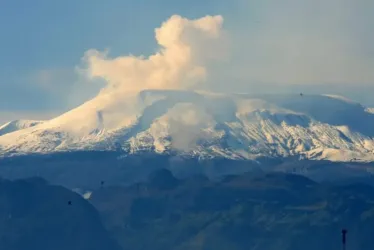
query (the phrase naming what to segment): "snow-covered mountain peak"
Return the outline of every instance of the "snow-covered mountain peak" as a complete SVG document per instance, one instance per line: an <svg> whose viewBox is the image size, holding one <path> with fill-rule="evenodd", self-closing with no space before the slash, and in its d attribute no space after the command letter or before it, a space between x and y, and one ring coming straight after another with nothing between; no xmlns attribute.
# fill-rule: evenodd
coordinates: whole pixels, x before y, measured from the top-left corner
<svg viewBox="0 0 374 250"><path fill-rule="evenodd" d="M374 114L374 108L366 108L365 111L371 114Z"/></svg>
<svg viewBox="0 0 374 250"><path fill-rule="evenodd" d="M312 95L266 95L230 94L166 90L146 90L138 92L132 92L116 96L104 93L76 108L58 117L30 127L0 136L0 154L38 152L43 153L70 150L123 150L125 155L142 151L154 151L160 153L167 153L175 150L201 157L254 158L262 156L276 157L297 155L312 159L348 160L352 159L370 161L374 159L374 142L372 138L374 134L374 114L369 113L360 105L330 96Z"/></svg>
<svg viewBox="0 0 374 250"><path fill-rule="evenodd" d="M0 125L0 136L4 135L8 133L12 133L12 132L28 128L41 124L44 121L28 120L16 120Z"/></svg>

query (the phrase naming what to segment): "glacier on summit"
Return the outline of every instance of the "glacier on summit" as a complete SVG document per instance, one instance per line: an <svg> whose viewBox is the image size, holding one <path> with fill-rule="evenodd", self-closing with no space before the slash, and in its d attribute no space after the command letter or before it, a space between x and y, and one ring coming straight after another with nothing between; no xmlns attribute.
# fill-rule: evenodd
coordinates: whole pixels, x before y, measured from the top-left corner
<svg viewBox="0 0 374 250"><path fill-rule="evenodd" d="M23 129L35 126L42 123L42 121L28 120L16 120L0 125L0 136L9 133Z"/></svg>
<svg viewBox="0 0 374 250"><path fill-rule="evenodd" d="M303 159L341 161L374 161L374 113L359 104L342 97L331 95L287 94L263 95L218 93L197 91L209 77L210 63L224 57L226 40L222 16L207 16L193 20L174 15L155 29L155 39L160 48L151 56L119 56L112 59L107 51L88 50L83 58L84 67L79 69L89 79L98 78L107 83L97 96L78 107L50 120L35 123L24 121L15 121L0 127L0 156L8 156L35 153L44 154L56 152L82 151L115 151L127 155L149 152L161 154L178 154L201 158L256 159L266 157L296 157Z"/></svg>
<svg viewBox="0 0 374 250"><path fill-rule="evenodd" d="M176 152L193 157L211 158L218 157L233 159L255 159L259 157L286 157L295 156L306 159L340 161L374 161L374 115L357 103L333 96L323 95L266 95L226 94L179 90L145 90L129 92L120 99L114 100L103 93L79 107L53 119L20 129L0 136L0 152L1 156L34 153L44 153L85 150L121 151L125 155L143 152L155 152L161 154Z"/></svg>

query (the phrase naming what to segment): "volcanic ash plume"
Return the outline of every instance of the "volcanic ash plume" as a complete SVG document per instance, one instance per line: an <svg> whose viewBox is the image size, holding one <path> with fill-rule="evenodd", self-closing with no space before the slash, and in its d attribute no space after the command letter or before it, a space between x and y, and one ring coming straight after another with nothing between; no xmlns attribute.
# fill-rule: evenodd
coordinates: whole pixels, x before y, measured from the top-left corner
<svg viewBox="0 0 374 250"><path fill-rule="evenodd" d="M190 20L177 15L174 15L161 25L161 27L155 29L155 37L160 48L158 52L148 57L142 56L122 56L114 58L109 58L107 51L101 52L94 50L90 50L86 52L83 60L86 66L84 71L89 78L103 78L108 85L101 91L108 93L122 93L132 91L138 91L148 89L191 89L201 83L206 79L207 72L206 65L219 54L219 46L222 35L222 28L223 18L220 16L208 16L194 20Z"/></svg>

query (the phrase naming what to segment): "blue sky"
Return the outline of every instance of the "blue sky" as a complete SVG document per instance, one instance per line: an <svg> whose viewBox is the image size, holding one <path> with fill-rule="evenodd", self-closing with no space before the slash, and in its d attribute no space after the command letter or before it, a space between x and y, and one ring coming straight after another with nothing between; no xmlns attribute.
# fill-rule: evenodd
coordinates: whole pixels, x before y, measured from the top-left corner
<svg viewBox="0 0 374 250"><path fill-rule="evenodd" d="M206 15L221 14L225 20L225 28L229 31L235 48L230 58L223 67L227 67L227 74L223 77L217 73L217 78L221 79L215 88L219 90L224 89L226 84L223 80L236 82L237 89L245 91L256 89L256 91L268 90L268 85L280 79L276 84L276 91L287 92L309 91L313 92L336 91L369 105L373 105L374 85L370 71L374 65L374 35L372 31L374 20L370 12L374 6L370 0L331 0L328 5L323 1L298 1L286 0L281 3L273 0L256 1L244 0L161 0L66 0L62 1L40 0L5 0L0 2L0 29L1 33L0 46L1 50L0 63L0 122L16 118L41 118L53 116L76 106L95 95L100 88L100 84L82 82L74 70L87 50L94 48L100 50L110 47L110 54L114 56L133 54L138 55L149 55L157 49L153 30L175 13L188 18L198 18ZM326 54L325 49L331 52L329 63L340 67L331 67L331 71L341 76L336 79L322 72L324 68L321 58L310 60L312 55ZM279 70L279 66L284 64L284 52L291 48L298 48L296 55L289 59L289 67ZM346 80L337 87L332 82ZM266 77L268 75L281 76L275 79ZM301 69L300 60L307 61ZM280 77L293 74L298 77ZM316 68L314 73L307 69ZM303 83L307 76L310 80Z"/></svg>
<svg viewBox="0 0 374 250"><path fill-rule="evenodd" d="M0 11L0 20L2 33L1 46L7 48L1 59L1 68L11 73L20 69L25 70L33 70L52 66L59 67L69 67L75 64L84 51L91 48L103 49L109 46L114 53L147 53L154 49L153 29L169 17L175 13L193 18L203 16L207 14L230 12L230 5L221 1L205 0L177 1L165 0L161 1L143 0L80 0L48 1L50 0L20 1L2 1ZM16 70L13 66L18 65Z"/></svg>
<svg viewBox="0 0 374 250"><path fill-rule="evenodd" d="M1 33L0 46L2 50L0 58L0 112L3 112L3 118L13 112L32 113L44 112L48 114L63 111L79 103L96 92L96 87L87 91L79 90L78 98L74 96L76 77L73 70L86 50L93 48L100 50L110 48L112 54L149 54L155 50L154 29L173 14L178 14L192 18L218 13L223 14L233 12L233 6L228 1L200 0L179 1L169 0L158 1L150 0L67 0L61 1L39 0L32 1L22 0L6 0L0 2L0 27ZM54 72L54 75L44 82L39 77L40 72ZM66 101L67 97L74 100Z"/></svg>

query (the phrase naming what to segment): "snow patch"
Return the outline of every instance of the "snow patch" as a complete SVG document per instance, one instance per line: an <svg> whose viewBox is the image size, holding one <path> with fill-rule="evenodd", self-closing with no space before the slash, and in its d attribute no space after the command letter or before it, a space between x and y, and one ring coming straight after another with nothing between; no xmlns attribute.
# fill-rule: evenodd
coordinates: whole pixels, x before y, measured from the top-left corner
<svg viewBox="0 0 374 250"><path fill-rule="evenodd" d="M16 120L7 123L0 126L0 136L10 133L20 130L36 126L42 123L44 121L28 120Z"/></svg>
<svg viewBox="0 0 374 250"><path fill-rule="evenodd" d="M54 119L0 136L0 155L32 153L46 153L60 151L89 150L121 150L128 154L150 151L162 154L177 150L181 153L205 158L222 157L233 159L255 159L262 156L273 157L299 156L311 159L326 159L334 161L374 161L374 140L369 134L361 133L357 127L352 127L353 123L343 124L341 118L327 122L299 110L300 105L283 105L285 97L272 97L237 95L188 91L147 90L138 92L130 92L117 99L102 95ZM323 117L330 112L332 116L339 103L327 96L309 96L308 105L319 105L321 101L325 103L334 102L323 110ZM340 108L343 113L346 108L349 112L363 112L357 104L344 102ZM373 116L368 113L359 122L370 126ZM301 103L305 101L301 99L296 101Z"/></svg>

